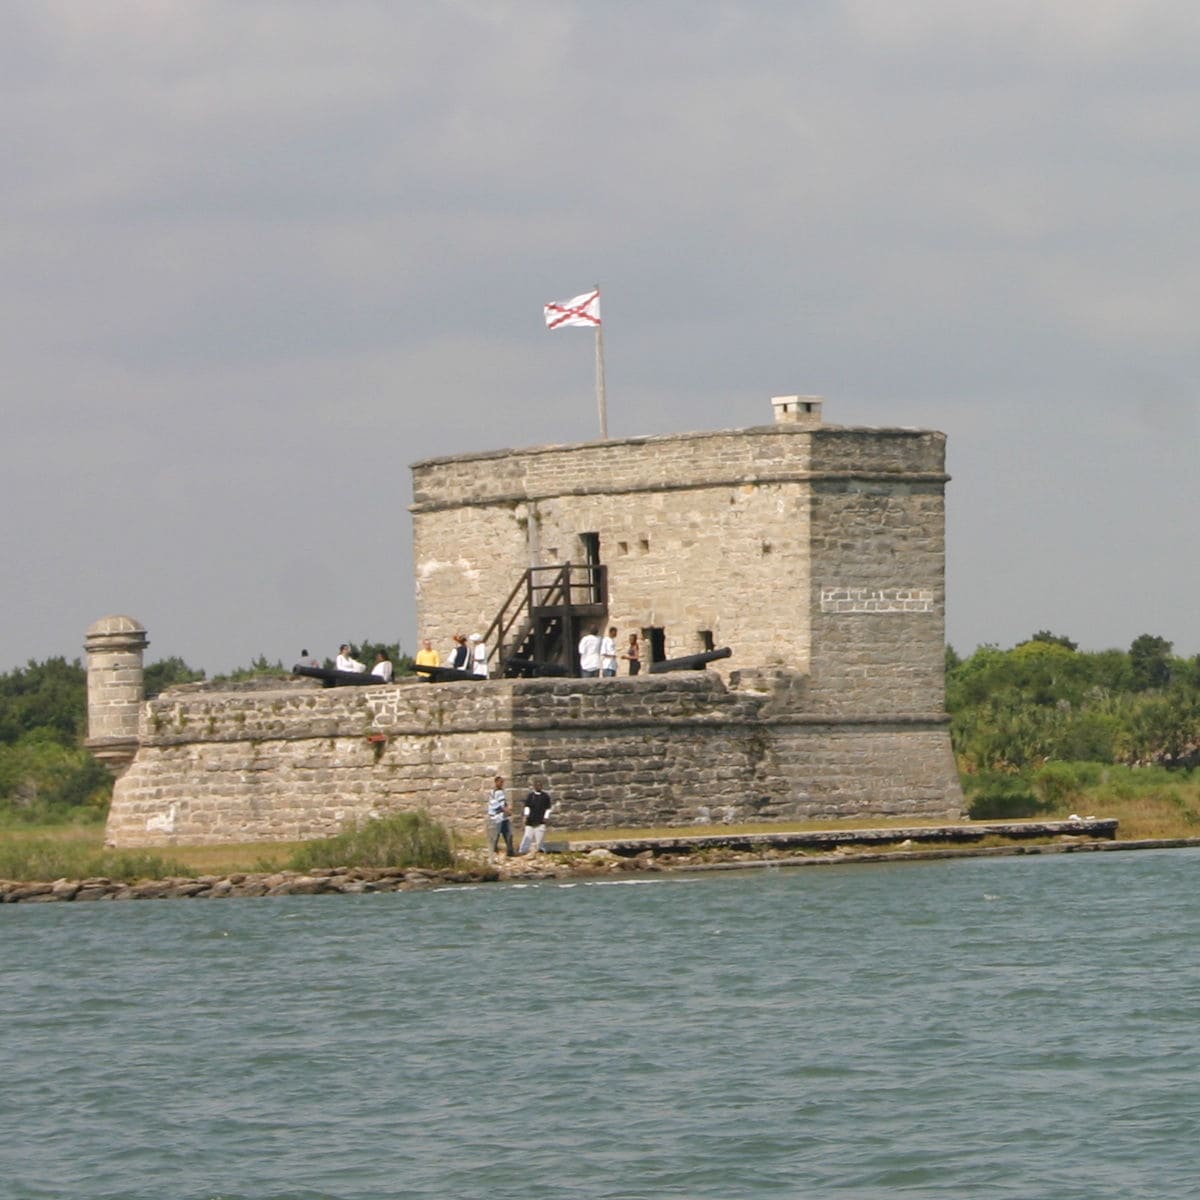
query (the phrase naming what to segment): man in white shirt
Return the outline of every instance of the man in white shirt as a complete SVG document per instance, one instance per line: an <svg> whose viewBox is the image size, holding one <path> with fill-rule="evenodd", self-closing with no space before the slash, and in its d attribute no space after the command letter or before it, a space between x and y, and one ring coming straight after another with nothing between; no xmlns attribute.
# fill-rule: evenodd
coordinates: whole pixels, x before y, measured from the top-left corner
<svg viewBox="0 0 1200 1200"><path fill-rule="evenodd" d="M618 657L616 643L617 628L613 626L608 629L607 635L601 639L600 647L601 669L601 677L613 677L617 676Z"/></svg>
<svg viewBox="0 0 1200 1200"><path fill-rule="evenodd" d="M597 633L595 628L591 628L581 639L578 645L579 664L581 676L587 678L599 677L601 665L601 640Z"/></svg>
<svg viewBox="0 0 1200 1200"><path fill-rule="evenodd" d="M471 645L471 668L474 675L485 678L489 677L488 651L481 635L474 633L468 638Z"/></svg>
<svg viewBox="0 0 1200 1200"><path fill-rule="evenodd" d="M393 665L384 652L380 651L377 655L376 662L371 672L372 677L379 678L382 682L389 683L392 681L394 670Z"/></svg>
<svg viewBox="0 0 1200 1200"><path fill-rule="evenodd" d="M342 644L336 659L336 669L342 672L362 674L366 671L365 665L351 657L349 644Z"/></svg>

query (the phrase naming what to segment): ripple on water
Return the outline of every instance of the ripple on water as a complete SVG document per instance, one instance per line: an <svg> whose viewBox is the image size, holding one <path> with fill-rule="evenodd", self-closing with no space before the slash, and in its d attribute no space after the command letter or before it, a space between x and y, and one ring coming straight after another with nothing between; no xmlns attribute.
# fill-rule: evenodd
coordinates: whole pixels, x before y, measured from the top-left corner
<svg viewBox="0 0 1200 1200"><path fill-rule="evenodd" d="M26 1200L87 1194L92 1200L357 1200L361 1197L708 1197L823 1196L948 1198L1053 1196L1057 1200L1191 1196L1194 1134L1200 1114L1193 1022L1200 926L1193 851L1159 854L987 860L526 887L483 887L372 897L369 905L307 898L140 905L6 907L0 914L3 942L0 1121L22 1135L0 1146L0 1194Z"/></svg>

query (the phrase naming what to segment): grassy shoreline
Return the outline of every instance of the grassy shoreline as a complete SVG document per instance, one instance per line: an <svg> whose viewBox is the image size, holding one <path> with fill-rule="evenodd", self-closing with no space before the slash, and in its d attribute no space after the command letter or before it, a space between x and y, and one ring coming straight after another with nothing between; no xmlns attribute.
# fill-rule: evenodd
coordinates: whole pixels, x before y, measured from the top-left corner
<svg viewBox="0 0 1200 1200"><path fill-rule="evenodd" d="M103 825L21 825L0 831L0 879L38 881L105 876L133 881L155 878L276 873L309 865L358 867L380 865L397 852L388 848L372 857L363 847L343 838L316 842L277 842L192 846L165 846L136 850L105 850ZM1180 840L1200 836L1200 786L1189 779L1134 791L1125 781L1091 790L1089 794L1063 797L1036 814L1037 820L1066 820L1072 814L1118 819L1117 841ZM886 818L667 827L625 827L552 834L552 840L598 841L653 837L803 832L826 829L909 828L924 824L985 824L989 822L930 822L898 817ZM451 838L450 857L422 863L419 854L403 864L445 867L454 862L478 863L483 847L482 835ZM313 858L314 847L334 845L324 859Z"/></svg>

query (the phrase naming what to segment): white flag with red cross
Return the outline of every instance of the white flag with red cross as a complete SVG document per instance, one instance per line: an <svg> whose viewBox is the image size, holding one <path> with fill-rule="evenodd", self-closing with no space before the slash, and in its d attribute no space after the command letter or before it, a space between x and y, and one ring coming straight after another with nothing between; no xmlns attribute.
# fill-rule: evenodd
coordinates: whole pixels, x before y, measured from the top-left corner
<svg viewBox="0 0 1200 1200"><path fill-rule="evenodd" d="M592 328L598 328L601 324L599 296L599 287L592 291L562 302L550 302L543 307L547 327L551 330L569 326L580 326Z"/></svg>

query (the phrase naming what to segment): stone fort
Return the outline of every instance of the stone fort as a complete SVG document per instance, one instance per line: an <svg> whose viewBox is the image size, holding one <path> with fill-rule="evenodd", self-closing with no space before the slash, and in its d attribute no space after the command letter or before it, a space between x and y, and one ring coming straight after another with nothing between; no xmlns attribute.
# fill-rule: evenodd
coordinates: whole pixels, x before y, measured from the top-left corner
<svg viewBox="0 0 1200 1200"><path fill-rule="evenodd" d="M106 838L117 846L263 841L327 836L353 820L419 807L461 831L478 832L491 775L501 773L519 795L540 774L555 797L554 826L559 831L654 825L893 816L939 819L960 817L963 805L944 708L944 434L917 429L841 427L824 423L820 397L776 397L773 424L737 430L628 438L433 458L414 464L412 513L419 636L445 651L455 633L479 632L489 651L490 678L323 688L314 679L281 679L242 689L189 684L144 701L141 671L147 631L129 616L107 617L88 629L89 745L118 773ZM636 677L578 678L575 648L581 631L610 625L641 636L645 666ZM680 658L726 647L732 652L697 670L655 670Z"/></svg>

